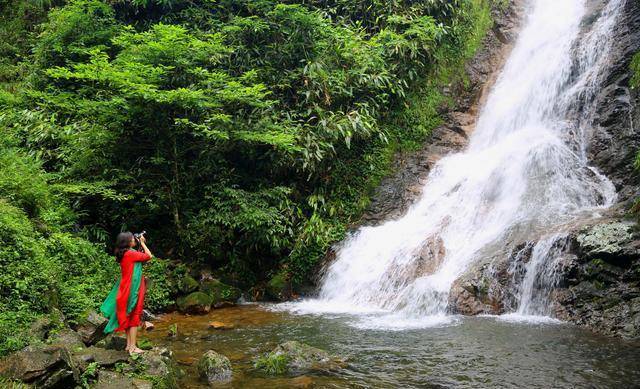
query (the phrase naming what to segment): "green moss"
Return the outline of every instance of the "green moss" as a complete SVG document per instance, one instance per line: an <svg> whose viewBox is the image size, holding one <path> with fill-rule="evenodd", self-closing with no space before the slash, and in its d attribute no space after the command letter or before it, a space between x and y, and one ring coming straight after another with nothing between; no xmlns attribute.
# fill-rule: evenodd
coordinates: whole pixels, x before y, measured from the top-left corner
<svg viewBox="0 0 640 389"><path fill-rule="evenodd" d="M177 299L178 308L181 312L190 313L203 313L209 310L212 303L212 298L207 293L199 292L194 292L188 295Z"/></svg>
<svg viewBox="0 0 640 389"><path fill-rule="evenodd" d="M236 302L241 296L240 290L232 286L226 284L216 279L205 281L200 285L200 291L210 296L212 300L212 304L223 302Z"/></svg>
<svg viewBox="0 0 640 389"><path fill-rule="evenodd" d="M189 293L193 292L197 290L199 286L198 282L192 277L188 275L184 275L186 276L181 277L179 281L179 291L182 293Z"/></svg>
<svg viewBox="0 0 640 389"><path fill-rule="evenodd" d="M631 82L632 88L635 88L640 87L640 52L635 54L633 58L631 63L632 77Z"/></svg>
<svg viewBox="0 0 640 389"><path fill-rule="evenodd" d="M288 287L289 289L289 284L287 281L287 272L281 271L269 280L266 286L266 291L269 297L276 299L281 299L286 298L287 292Z"/></svg>

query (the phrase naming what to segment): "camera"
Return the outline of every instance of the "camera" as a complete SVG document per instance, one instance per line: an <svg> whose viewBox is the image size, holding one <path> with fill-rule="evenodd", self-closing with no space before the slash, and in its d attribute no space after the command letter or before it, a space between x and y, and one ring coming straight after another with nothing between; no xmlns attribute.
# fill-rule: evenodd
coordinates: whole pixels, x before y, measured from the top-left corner
<svg viewBox="0 0 640 389"><path fill-rule="evenodd" d="M141 237L145 235L146 233L147 232L143 230L141 233L134 233L133 235L136 240L139 241Z"/></svg>

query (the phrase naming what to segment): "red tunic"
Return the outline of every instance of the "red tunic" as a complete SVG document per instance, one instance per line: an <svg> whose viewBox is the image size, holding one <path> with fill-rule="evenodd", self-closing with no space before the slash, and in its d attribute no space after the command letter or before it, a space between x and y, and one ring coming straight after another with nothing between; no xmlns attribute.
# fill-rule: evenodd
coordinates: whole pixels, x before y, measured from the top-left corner
<svg viewBox="0 0 640 389"><path fill-rule="evenodd" d="M124 331L132 327L136 327L140 325L140 318L143 309L145 290L144 276L140 283L138 298L136 306L131 313L127 316L127 308L129 297L133 270L135 262L148 261L151 257L145 253L132 250L128 250L124 254L120 262L121 270L121 280L116 300L116 312L119 326L115 331Z"/></svg>

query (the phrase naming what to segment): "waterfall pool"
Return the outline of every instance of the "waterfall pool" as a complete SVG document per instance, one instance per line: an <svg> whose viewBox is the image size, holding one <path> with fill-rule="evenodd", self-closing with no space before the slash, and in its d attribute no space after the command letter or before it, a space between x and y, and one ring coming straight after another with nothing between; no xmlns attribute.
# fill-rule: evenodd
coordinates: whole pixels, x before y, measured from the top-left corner
<svg viewBox="0 0 640 389"><path fill-rule="evenodd" d="M636 388L640 380L640 343L605 337L569 324L547 322L537 323L515 322L494 317L455 317L445 325L403 331L363 329L353 325L354 319L363 320L363 315L298 315L267 305L242 305L215 310L204 316L191 316L174 313L163 315L155 324L155 330L142 334L156 345L169 347L184 373L180 383L182 388L206 388L205 384L198 380L196 366L198 358L209 349L222 353L232 361L233 381L219 387L232 388L496 388L502 387L555 388L593 387L598 388ZM253 359L274 348L277 344L289 340L298 340L348 359L348 367L336 373L273 377L260 373L253 368ZM234 327L227 330L208 329L210 321L219 321ZM178 336L172 340L167 334L172 325L177 325Z"/></svg>

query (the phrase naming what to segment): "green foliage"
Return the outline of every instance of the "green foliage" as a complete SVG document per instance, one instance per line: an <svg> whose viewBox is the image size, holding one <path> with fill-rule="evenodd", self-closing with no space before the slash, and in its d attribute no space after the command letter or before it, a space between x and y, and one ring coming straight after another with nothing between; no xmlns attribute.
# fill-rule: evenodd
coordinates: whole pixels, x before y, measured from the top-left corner
<svg viewBox="0 0 640 389"><path fill-rule="evenodd" d="M636 53L633 58L631 64L632 75L631 84L632 88L635 88L640 87L640 53Z"/></svg>
<svg viewBox="0 0 640 389"><path fill-rule="evenodd" d="M87 389L91 388L93 382L97 377L98 372L99 368L99 364L96 362L92 362L87 365L86 369L82 373L80 378L81 380L81 386Z"/></svg>
<svg viewBox="0 0 640 389"><path fill-rule="evenodd" d="M170 305L174 302L173 296L176 296L176 281L170 277L172 273L169 268L169 262L158 258L153 258L149 263L144 266L144 274L148 282L145 297L145 306L152 311L159 311Z"/></svg>
<svg viewBox="0 0 640 389"><path fill-rule="evenodd" d="M343 0L214 2L201 0L114 1L86 0L31 2L3 0L0 31L0 185L0 354L24 345L28 340L20 329L52 307L59 307L71 324L88 309L96 309L117 277L118 268L105 246L119 230L148 230L154 253L211 267L246 287L276 274L293 283L303 283L331 245L340 239L369 203L369 193L388 171L394 152L419 146L441 122L438 112L448 102L441 89L459 84L462 65L472 55L491 23L488 0L441 0L424 2ZM147 307L158 310L173 303L183 269L155 259L144 270L150 280Z"/></svg>
<svg viewBox="0 0 640 389"><path fill-rule="evenodd" d="M289 358L286 354L270 353L267 355L263 356L256 359L254 366L257 369L261 370L270 375L280 375L286 373L288 370Z"/></svg>

